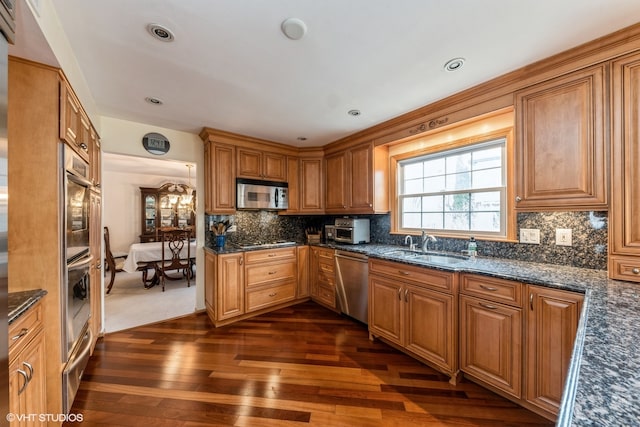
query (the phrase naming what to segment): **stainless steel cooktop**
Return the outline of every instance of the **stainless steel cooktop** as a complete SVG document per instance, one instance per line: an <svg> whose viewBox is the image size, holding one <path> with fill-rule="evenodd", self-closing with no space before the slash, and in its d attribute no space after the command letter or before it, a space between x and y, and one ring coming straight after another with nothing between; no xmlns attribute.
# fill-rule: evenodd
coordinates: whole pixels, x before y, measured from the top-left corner
<svg viewBox="0 0 640 427"><path fill-rule="evenodd" d="M241 249L250 249L273 248L297 245L295 241L277 241L275 242L253 242L244 244L240 244L237 246Z"/></svg>

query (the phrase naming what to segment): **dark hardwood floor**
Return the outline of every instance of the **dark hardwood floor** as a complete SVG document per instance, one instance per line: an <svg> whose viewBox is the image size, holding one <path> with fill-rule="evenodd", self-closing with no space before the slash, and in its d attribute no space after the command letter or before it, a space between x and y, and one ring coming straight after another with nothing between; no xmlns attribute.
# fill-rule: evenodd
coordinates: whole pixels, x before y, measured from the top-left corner
<svg viewBox="0 0 640 427"><path fill-rule="evenodd" d="M455 386L449 385L447 377L379 341L370 342L365 326L309 302L220 328L214 328L204 313L111 334L100 340L86 370L71 413L83 415L83 426L296 426L547 426L552 423L467 380Z"/></svg>

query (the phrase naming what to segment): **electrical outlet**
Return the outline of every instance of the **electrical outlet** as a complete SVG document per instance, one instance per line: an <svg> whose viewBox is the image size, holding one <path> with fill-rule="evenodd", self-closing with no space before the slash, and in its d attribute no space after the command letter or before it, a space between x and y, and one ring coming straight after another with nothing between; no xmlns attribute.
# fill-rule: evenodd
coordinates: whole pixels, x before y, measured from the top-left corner
<svg viewBox="0 0 640 427"><path fill-rule="evenodd" d="M524 229L520 229L520 243L535 244L540 244L540 229L526 229L522 228Z"/></svg>
<svg viewBox="0 0 640 427"><path fill-rule="evenodd" d="M556 245L563 246L572 246L572 229L556 229Z"/></svg>

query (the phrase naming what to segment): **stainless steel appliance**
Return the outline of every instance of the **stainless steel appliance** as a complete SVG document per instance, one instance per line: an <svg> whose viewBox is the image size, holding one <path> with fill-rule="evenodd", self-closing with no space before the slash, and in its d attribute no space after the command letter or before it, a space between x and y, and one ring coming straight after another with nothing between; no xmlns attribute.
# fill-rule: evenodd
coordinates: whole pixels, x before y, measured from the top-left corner
<svg viewBox="0 0 640 427"><path fill-rule="evenodd" d="M14 4L12 0L0 0L0 50L0 414L9 414L9 396L8 349L8 229L8 166L7 113L8 63L8 41L13 43L15 26L14 21Z"/></svg>
<svg viewBox="0 0 640 427"><path fill-rule="evenodd" d="M236 181L237 187L236 195L237 199L236 209L242 209L265 210L283 210L288 208L288 183L245 179L238 178Z"/></svg>
<svg viewBox="0 0 640 427"><path fill-rule="evenodd" d="M61 144L63 167L63 186L62 191L64 195L62 207L64 223L64 257L62 261L64 266L61 294L62 322L62 361L65 365L62 378L63 396L63 410L65 414L70 410L83 371L88 361L91 341L91 333L88 325L91 314L90 293L90 267L93 260L89 250L89 209L91 184L88 179L89 165L65 144Z"/></svg>
<svg viewBox="0 0 640 427"><path fill-rule="evenodd" d="M325 239L328 241L334 241L335 239L335 226L333 225L325 225Z"/></svg>
<svg viewBox="0 0 640 427"><path fill-rule="evenodd" d="M368 325L368 257L363 254L337 250L335 254L337 283L336 285L338 305L341 312L362 322Z"/></svg>
<svg viewBox="0 0 640 427"><path fill-rule="evenodd" d="M334 225L335 233L335 241L341 243L358 244L370 242L370 223L369 219L343 218L337 218Z"/></svg>

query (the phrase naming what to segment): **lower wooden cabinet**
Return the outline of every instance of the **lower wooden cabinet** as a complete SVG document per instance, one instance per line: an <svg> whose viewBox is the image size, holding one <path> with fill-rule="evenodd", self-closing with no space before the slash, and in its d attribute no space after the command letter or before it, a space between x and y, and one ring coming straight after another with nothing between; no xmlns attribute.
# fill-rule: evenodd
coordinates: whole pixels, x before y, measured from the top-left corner
<svg viewBox="0 0 640 427"><path fill-rule="evenodd" d="M42 316L42 310L41 303L39 302L9 326L8 336L9 340L9 403L10 413L17 415L47 414L46 391L46 358ZM45 426L47 421L31 417L21 419L17 417L10 426Z"/></svg>
<svg viewBox="0 0 640 427"><path fill-rule="evenodd" d="M311 247L311 258L310 273L311 295L312 299L331 309L336 310L337 305L336 296L335 258L333 249L318 247Z"/></svg>
<svg viewBox="0 0 640 427"><path fill-rule="evenodd" d="M455 273L451 273L410 266L398 263L376 260L369 260L369 329L371 337L379 337L418 357L443 372L451 376L454 382L458 370L457 353L457 314Z"/></svg>
<svg viewBox="0 0 640 427"><path fill-rule="evenodd" d="M563 291L544 287L528 285L528 306L526 312L526 378L525 399L530 403L554 416L557 416L567 375L582 308L583 295L578 293Z"/></svg>
<svg viewBox="0 0 640 427"><path fill-rule="evenodd" d="M213 323L217 326L222 321L240 316L245 313L244 302L245 295L244 288L244 253L238 253L222 254L216 255L206 252L205 255L205 302L208 314Z"/></svg>

